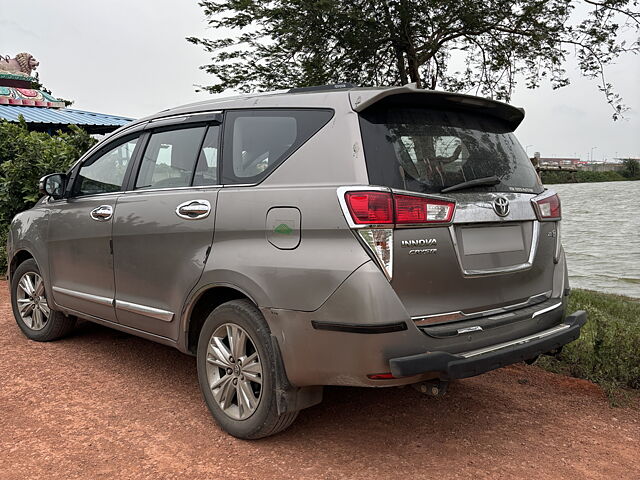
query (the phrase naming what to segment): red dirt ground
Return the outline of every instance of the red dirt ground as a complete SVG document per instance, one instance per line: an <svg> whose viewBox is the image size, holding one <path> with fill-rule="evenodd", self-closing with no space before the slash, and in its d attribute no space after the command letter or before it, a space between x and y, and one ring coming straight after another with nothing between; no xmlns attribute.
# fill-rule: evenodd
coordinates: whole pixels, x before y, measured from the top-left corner
<svg viewBox="0 0 640 480"><path fill-rule="evenodd" d="M223 433L213 422L198 391L195 360L172 349L89 323L81 323L75 336L49 344L27 341L13 321L5 282L0 282L0 480L50 479L184 479L340 479L433 478L640 479L640 406L637 401L629 408L611 408L600 389L589 382L550 374L534 367L519 365L451 384L447 396L440 399L426 398L410 388L391 389L326 388L323 403L302 412L292 427L280 435L254 442L237 440Z"/></svg>

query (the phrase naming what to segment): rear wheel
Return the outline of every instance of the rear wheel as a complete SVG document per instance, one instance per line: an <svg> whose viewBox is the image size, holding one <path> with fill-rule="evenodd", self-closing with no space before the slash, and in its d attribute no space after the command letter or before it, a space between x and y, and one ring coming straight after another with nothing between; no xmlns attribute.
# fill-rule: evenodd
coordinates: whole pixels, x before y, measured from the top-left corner
<svg viewBox="0 0 640 480"><path fill-rule="evenodd" d="M272 346L268 327L260 311L249 300L234 300L221 305L212 312L205 322L200 334L197 353L198 376L201 389L208 407L217 423L226 431L236 437L247 439L256 439L272 435L287 428L295 419L298 412L289 412L279 415L277 411L276 392L276 354Z"/></svg>
<svg viewBox="0 0 640 480"><path fill-rule="evenodd" d="M19 265L12 277L12 308L17 324L27 337L36 341L50 341L58 339L68 334L75 325L75 319L67 316L60 312L51 310L47 301L44 282L35 260L29 259Z"/></svg>

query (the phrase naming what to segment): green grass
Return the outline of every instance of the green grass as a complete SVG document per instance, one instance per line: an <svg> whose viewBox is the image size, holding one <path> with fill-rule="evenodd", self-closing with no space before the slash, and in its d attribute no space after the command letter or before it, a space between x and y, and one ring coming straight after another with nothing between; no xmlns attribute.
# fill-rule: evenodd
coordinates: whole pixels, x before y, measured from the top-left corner
<svg viewBox="0 0 640 480"><path fill-rule="evenodd" d="M627 297L586 290L574 289L569 300L569 313L579 310L587 310L588 322L583 328L579 339L565 346L559 358L542 357L538 360L537 365L550 371L567 374L592 381L601 385L608 394L613 404L620 403L626 389L640 389L640 300Z"/></svg>

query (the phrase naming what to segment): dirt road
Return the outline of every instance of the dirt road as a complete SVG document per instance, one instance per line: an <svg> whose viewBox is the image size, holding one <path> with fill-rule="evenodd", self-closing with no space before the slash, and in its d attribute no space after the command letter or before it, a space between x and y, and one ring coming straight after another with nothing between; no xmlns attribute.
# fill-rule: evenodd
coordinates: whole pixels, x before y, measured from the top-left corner
<svg viewBox="0 0 640 480"><path fill-rule="evenodd" d="M588 382L549 374L533 367L517 366L451 384L448 395L440 400L423 397L412 389L379 389L326 388L324 403L302 412L293 427L279 436L255 442L240 441L223 433L212 421L197 388L195 360L175 350L89 323L82 323L73 337L50 344L30 342L20 333L11 315L6 282L0 282L0 476L1 480L133 478L138 479L342 479L433 478L640 479L640 404L624 409L611 409L601 391Z"/></svg>

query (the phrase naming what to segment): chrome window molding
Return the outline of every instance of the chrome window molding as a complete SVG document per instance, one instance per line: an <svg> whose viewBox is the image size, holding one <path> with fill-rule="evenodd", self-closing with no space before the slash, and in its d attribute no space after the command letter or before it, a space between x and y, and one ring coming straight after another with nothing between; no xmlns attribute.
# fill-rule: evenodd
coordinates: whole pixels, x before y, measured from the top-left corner
<svg viewBox="0 0 640 480"><path fill-rule="evenodd" d="M140 194L148 192L158 192L171 191L194 190L198 190L215 189L223 187L224 185L216 184L214 185L187 186L175 187L151 188L147 189L141 189L127 190L118 192L120 195L125 194Z"/></svg>
<svg viewBox="0 0 640 480"><path fill-rule="evenodd" d="M517 309L537 304L548 300L551 296L552 291L551 290L531 296L526 301L477 312L467 313L460 311L449 312L410 317L418 326L429 325L444 322L463 320L468 320L476 318L489 316L497 314L510 312Z"/></svg>
<svg viewBox="0 0 640 480"><path fill-rule="evenodd" d="M54 286L53 285L52 290L57 293L88 301L98 304L112 307L114 302L112 298L105 297L101 296L72 290L60 287Z"/></svg>
<svg viewBox="0 0 640 480"><path fill-rule="evenodd" d="M81 195L70 196L55 200L50 200L50 203L57 202L63 202L75 200L80 199L107 198L112 196L116 197L122 194L124 191L119 191L115 192L110 192Z"/></svg>
<svg viewBox="0 0 640 480"><path fill-rule="evenodd" d="M502 267L487 269L465 269L463 266L460 250L456 235L455 228L453 225L449 226L449 231L450 235L459 265L464 276L468 277L518 272L529 269L533 264L538 247L540 230L540 224L537 220L533 220L533 225L532 240L528 257L526 262L506 267Z"/></svg>
<svg viewBox="0 0 640 480"><path fill-rule="evenodd" d="M125 301L120 300L116 300L115 303L116 308L122 310L141 315L157 319L166 322L171 322L174 317L174 313L169 311Z"/></svg>
<svg viewBox="0 0 640 480"><path fill-rule="evenodd" d="M212 110L210 111L203 111L192 113L184 113L165 116L157 117L149 120L149 124L152 124L156 122L168 120L174 120L182 118L190 118L199 116L203 116L219 114L223 114L223 110Z"/></svg>

